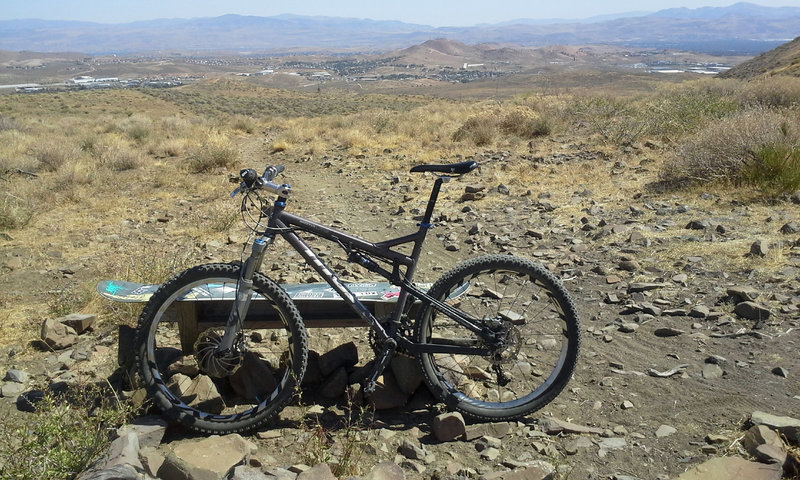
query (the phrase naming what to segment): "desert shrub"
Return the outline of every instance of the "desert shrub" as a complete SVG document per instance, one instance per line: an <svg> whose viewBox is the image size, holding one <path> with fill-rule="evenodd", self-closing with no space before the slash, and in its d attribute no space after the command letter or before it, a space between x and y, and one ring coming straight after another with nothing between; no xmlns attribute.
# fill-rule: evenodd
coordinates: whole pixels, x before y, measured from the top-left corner
<svg viewBox="0 0 800 480"><path fill-rule="evenodd" d="M705 82L691 86L672 87L658 93L655 98L647 102L645 106L653 125L652 133L669 136L674 135L682 136L739 110L740 105L732 93L734 85L729 84L713 86Z"/></svg>
<svg viewBox="0 0 800 480"><path fill-rule="evenodd" d="M510 135L514 135L526 139L538 136L545 136L550 134L552 130L552 125L550 121L541 117L532 110L518 107L505 114L500 120L498 125L500 130L504 133Z"/></svg>
<svg viewBox="0 0 800 480"><path fill-rule="evenodd" d="M183 155L186 148L186 141L179 139L167 139L151 147L149 151L153 155L164 157L177 157Z"/></svg>
<svg viewBox="0 0 800 480"><path fill-rule="evenodd" d="M588 127L591 132L600 135L607 141L617 145L631 145L651 129L652 117L639 111L636 104L633 100L603 96L589 96L587 97L577 97L568 110L568 114L573 118L574 123L583 126Z"/></svg>
<svg viewBox="0 0 800 480"><path fill-rule="evenodd" d="M125 146L113 145L104 149L100 157L102 165L113 171L117 172L136 169L140 167L143 161L142 154L138 151Z"/></svg>
<svg viewBox="0 0 800 480"><path fill-rule="evenodd" d="M110 397L100 388L92 384L72 386L67 392L59 394L46 393L41 400L33 403L34 413L15 424L11 422L5 425L0 435L0 478L20 480L59 480L72 479L87 468L110 443L112 432L131 417L132 409L119 403L115 397Z"/></svg>
<svg viewBox="0 0 800 480"><path fill-rule="evenodd" d="M80 157L80 152L78 148L62 140L53 139L43 141L33 146L31 154L38 162L40 169L45 171L54 172L60 169L66 164L75 160Z"/></svg>
<svg viewBox="0 0 800 480"><path fill-rule="evenodd" d="M761 79L748 83L740 90L739 95L740 101L745 105L751 107L786 108L791 108L800 106L800 78L787 76L778 76Z"/></svg>
<svg viewBox="0 0 800 480"><path fill-rule="evenodd" d="M12 118L7 117L0 115L0 131L11 130L19 130L20 126L18 122Z"/></svg>
<svg viewBox="0 0 800 480"><path fill-rule="evenodd" d="M35 206L32 201L13 194L10 192L3 192L0 198L0 230L13 230L18 229L28 224L33 217L35 210Z"/></svg>
<svg viewBox="0 0 800 480"><path fill-rule="evenodd" d="M492 115L486 114L470 117L456 130L452 136L452 141L459 142L466 140L470 140L477 146L483 146L491 144L494 139L497 127L497 119Z"/></svg>
<svg viewBox="0 0 800 480"><path fill-rule="evenodd" d="M120 122L119 129L131 140L138 144L144 144L147 139L151 136L153 127L152 126L152 121L150 118L140 115L133 115Z"/></svg>
<svg viewBox="0 0 800 480"><path fill-rule="evenodd" d="M798 145L797 125L790 123L783 115L771 110L755 109L741 112L712 123L696 134L680 142L676 148L675 155L666 162L660 173L661 179L666 182L677 186L700 182L711 182L718 181L736 184L751 183L748 179L753 173L753 169L763 168L762 162L773 163L783 153L791 154ZM761 182L768 181L762 177Z"/></svg>
<svg viewBox="0 0 800 480"><path fill-rule="evenodd" d="M238 131L249 134L254 132L256 129L256 124L254 120L250 117L245 116L241 115L236 115L231 122L231 127L234 131Z"/></svg>
<svg viewBox="0 0 800 480"><path fill-rule="evenodd" d="M194 148L190 153L188 159L188 165L191 171L195 173L207 173L219 168L226 168L231 167L239 163L239 152L235 145L229 140L218 134L214 134L209 136L208 140L198 147Z"/></svg>

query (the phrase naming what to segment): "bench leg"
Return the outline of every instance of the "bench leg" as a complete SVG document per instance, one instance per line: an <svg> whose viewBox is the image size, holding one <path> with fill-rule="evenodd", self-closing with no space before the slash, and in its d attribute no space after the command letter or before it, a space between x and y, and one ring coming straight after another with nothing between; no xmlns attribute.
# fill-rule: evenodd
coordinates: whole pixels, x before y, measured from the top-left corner
<svg viewBox="0 0 800 480"><path fill-rule="evenodd" d="M197 310L196 302L176 302L178 326L182 352L187 355L193 353L195 343L200 334L198 325Z"/></svg>

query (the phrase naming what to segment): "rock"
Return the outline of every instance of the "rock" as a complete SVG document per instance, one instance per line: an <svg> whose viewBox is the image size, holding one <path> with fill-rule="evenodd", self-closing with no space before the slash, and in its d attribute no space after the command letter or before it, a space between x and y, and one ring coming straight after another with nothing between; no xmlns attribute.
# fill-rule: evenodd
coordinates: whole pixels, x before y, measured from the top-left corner
<svg viewBox="0 0 800 480"><path fill-rule="evenodd" d="M434 435L439 442L447 442L455 440L462 437L466 434L466 425L463 416L458 412L448 412L435 417L433 423L432 428Z"/></svg>
<svg viewBox="0 0 800 480"><path fill-rule="evenodd" d="M494 461L498 458L500 454L500 450L494 447L490 447L480 452L480 458L484 460L490 461Z"/></svg>
<svg viewBox="0 0 800 480"><path fill-rule="evenodd" d="M166 458L165 452L157 448L149 447L142 447L139 453L139 458L144 468L152 477L156 477L161 467L164 463Z"/></svg>
<svg viewBox="0 0 800 480"><path fill-rule="evenodd" d="M15 382L11 382L0 386L0 397L15 397L21 394L26 391L26 386L23 384Z"/></svg>
<svg viewBox="0 0 800 480"><path fill-rule="evenodd" d="M3 380L6 381L24 384L28 382L29 376L27 372L17 369L8 369Z"/></svg>
<svg viewBox="0 0 800 480"><path fill-rule="evenodd" d="M728 296L734 298L739 299L740 302L754 301L760 296L760 292L754 288L749 286L734 286L728 288L726 292Z"/></svg>
<svg viewBox="0 0 800 480"><path fill-rule="evenodd" d="M405 474L400 466L392 462L385 462L377 463L363 479L364 480L405 480Z"/></svg>
<svg viewBox="0 0 800 480"><path fill-rule="evenodd" d="M778 416L759 411L751 413L750 421L753 425L764 425L776 430L787 438L791 442L796 445L800 445L800 419L784 416Z"/></svg>
<svg viewBox="0 0 800 480"><path fill-rule="evenodd" d="M583 433L600 434L604 431L599 428L584 426L575 424L552 417L541 417L538 422L543 431L550 435L555 435L563 433Z"/></svg>
<svg viewBox="0 0 800 480"><path fill-rule="evenodd" d="M781 466L775 465L768 465L748 461L739 457L715 457L693 468L678 476L676 480L730 480L734 479L761 480L780 480L782 475L782 470Z"/></svg>
<svg viewBox="0 0 800 480"><path fill-rule="evenodd" d="M159 446L166 432L168 424L162 417L151 415L138 418L132 423L125 425L118 430L118 435L122 436L128 431L133 431L137 435L139 446L142 448Z"/></svg>
<svg viewBox="0 0 800 480"><path fill-rule="evenodd" d="M96 315L90 314L70 314L59 318L56 320L73 328L79 336L91 328L96 319Z"/></svg>
<svg viewBox="0 0 800 480"><path fill-rule="evenodd" d="M605 438L600 441L599 446L601 451L605 451L622 449L628 446L627 442L624 438L618 437L611 437L609 438Z"/></svg>
<svg viewBox="0 0 800 480"><path fill-rule="evenodd" d="M465 440L472 441L484 436L489 436L497 438L502 438L508 435L512 432L512 427L510 423L506 422L497 422L495 423L483 423L467 426L465 433Z"/></svg>
<svg viewBox="0 0 800 480"><path fill-rule="evenodd" d="M703 378L707 379L711 379L718 378L722 377L724 372L720 365L707 363L703 366L702 374Z"/></svg>
<svg viewBox="0 0 800 480"><path fill-rule="evenodd" d="M530 465L507 472L502 472L496 477L491 477L495 480L546 480L554 478L555 471L555 467L547 462L537 461L534 465Z"/></svg>
<svg viewBox="0 0 800 480"><path fill-rule="evenodd" d="M408 439L404 439L398 448L398 453L399 453L406 458L413 460L424 460L427 455L427 452L424 447Z"/></svg>
<svg viewBox="0 0 800 480"><path fill-rule="evenodd" d="M273 372L268 363L252 352L248 352L243 356L242 364L229 379L232 389L240 396L245 399L254 399L258 397L262 397L273 391L277 385Z"/></svg>
<svg viewBox="0 0 800 480"><path fill-rule="evenodd" d="M138 437L135 431L131 430L124 430L122 435L116 438L111 444L107 450L106 468L118 465L131 465L143 471L143 466L139 459L140 446Z"/></svg>
<svg viewBox="0 0 800 480"><path fill-rule="evenodd" d="M401 390L392 372L388 368L378 380L376 389L371 398L371 402L376 410L385 410L402 407L407 403L409 396Z"/></svg>
<svg viewBox="0 0 800 480"><path fill-rule="evenodd" d="M764 257L768 255L770 250L768 242L764 240L757 240L751 244L750 250L748 255L754 257Z"/></svg>
<svg viewBox="0 0 800 480"><path fill-rule="evenodd" d="M748 301L746 302L742 302L736 305L734 312L739 316L745 319L752 320L758 322L765 322L771 315L770 310L764 306L754 302Z"/></svg>
<svg viewBox="0 0 800 480"><path fill-rule="evenodd" d="M424 380L424 377L419 362L413 357L405 355L394 355L391 361L391 368L398 385L401 390L409 395L414 394Z"/></svg>
<svg viewBox="0 0 800 480"><path fill-rule="evenodd" d="M632 409L635 407L633 403L630 401L626 400L622 402L622 403L620 406L623 410L627 410Z"/></svg>
<svg viewBox="0 0 800 480"><path fill-rule="evenodd" d="M482 452L490 448L494 448L499 449L502 445L502 441L498 438L493 437L489 436L484 436L477 440L474 445L475 449L479 452Z"/></svg>
<svg viewBox="0 0 800 480"><path fill-rule="evenodd" d="M347 389L348 383L348 376L346 368L342 366L336 370L326 378L320 386L318 391L323 397L332 399L341 397Z"/></svg>
<svg viewBox="0 0 800 480"><path fill-rule="evenodd" d="M618 267L621 270L631 272L637 272L640 268L639 264L633 260L623 260L619 262Z"/></svg>
<svg viewBox="0 0 800 480"><path fill-rule="evenodd" d="M46 319L43 323L41 329L41 338L47 346L55 350L60 350L65 349L77 343L77 333L73 328L66 325L53 319Z"/></svg>
<svg viewBox="0 0 800 480"><path fill-rule="evenodd" d="M760 461L767 463L776 463L783 465L786 460L787 452L786 447L780 437L775 431L764 425L753 425L746 433L743 439L742 443L748 453Z"/></svg>
<svg viewBox="0 0 800 480"><path fill-rule="evenodd" d="M688 314L690 317L695 318L703 319L708 317L710 313L710 309L704 305L697 305L692 307Z"/></svg>
<svg viewBox="0 0 800 480"><path fill-rule="evenodd" d="M232 471L235 466L243 464L254 447L237 433L220 437L214 436L198 440L191 440L178 443L167 456L164 463L158 473L159 477L164 480L182 479L203 480L221 480L226 478Z"/></svg>
<svg viewBox="0 0 800 480"><path fill-rule="evenodd" d="M329 466L325 463L321 463L314 466L312 468L301 473L297 476L297 480L337 480L337 476L334 476Z"/></svg>
<svg viewBox="0 0 800 480"><path fill-rule="evenodd" d="M140 480L142 477L134 466L126 464L121 464L99 470L90 470L82 473L76 477L76 480Z"/></svg>
<svg viewBox="0 0 800 480"><path fill-rule="evenodd" d="M685 331L669 327L665 327L663 328L659 328L654 331L654 335L664 338L677 336L682 335Z"/></svg>
<svg viewBox="0 0 800 480"><path fill-rule="evenodd" d="M233 474L230 480L272 480L272 478L264 474L260 469L251 466L241 465L234 468Z"/></svg>
<svg viewBox="0 0 800 480"><path fill-rule="evenodd" d="M350 368L358 363L358 353L357 348L354 342L349 342L344 344L340 345L320 356L319 361L320 370L323 376L327 376L340 367Z"/></svg>
<svg viewBox="0 0 800 480"><path fill-rule="evenodd" d="M677 433L677 429L671 426L666 425L662 425L656 430L655 434L657 438L663 438L674 434Z"/></svg>
<svg viewBox="0 0 800 480"><path fill-rule="evenodd" d="M631 283L628 288L628 293L632 293L649 291L664 288L668 286L667 284L663 283L656 283L638 282L636 283Z"/></svg>
<svg viewBox="0 0 800 480"><path fill-rule="evenodd" d="M775 367L770 371L774 374L781 377L786 378L788 377L788 371L785 369L781 367Z"/></svg>
<svg viewBox="0 0 800 480"><path fill-rule="evenodd" d="M786 224L781 227L780 232L784 234L793 234L800 233L800 225L795 222L791 222Z"/></svg>
<svg viewBox="0 0 800 480"><path fill-rule="evenodd" d="M703 220L692 220L687 224L685 228L692 230L704 230L712 227L710 222Z"/></svg>
<svg viewBox="0 0 800 480"><path fill-rule="evenodd" d="M224 403L216 388L211 378L205 375L199 375L193 379L181 374L176 374L171 377L167 384L168 388L187 401L189 405L210 413L220 413L224 407Z"/></svg>

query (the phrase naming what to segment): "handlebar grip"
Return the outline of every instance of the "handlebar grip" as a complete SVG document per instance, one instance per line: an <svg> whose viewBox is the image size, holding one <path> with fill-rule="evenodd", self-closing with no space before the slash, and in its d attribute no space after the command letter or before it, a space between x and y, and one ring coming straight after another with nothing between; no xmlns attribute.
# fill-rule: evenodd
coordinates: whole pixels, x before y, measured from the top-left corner
<svg viewBox="0 0 800 480"><path fill-rule="evenodd" d="M266 168L262 177L267 181L271 181L279 174L285 170L285 165L273 165L275 166L270 166Z"/></svg>

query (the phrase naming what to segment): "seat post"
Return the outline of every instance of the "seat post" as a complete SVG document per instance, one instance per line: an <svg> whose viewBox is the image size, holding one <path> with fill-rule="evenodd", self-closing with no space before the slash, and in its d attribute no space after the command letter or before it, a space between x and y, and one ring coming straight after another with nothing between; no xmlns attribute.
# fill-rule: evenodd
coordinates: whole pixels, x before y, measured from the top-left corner
<svg viewBox="0 0 800 480"><path fill-rule="evenodd" d="M434 183L433 187L422 222L420 226L424 228L432 228L431 220L434 208L437 201L441 186L445 181L449 181L449 177L443 177L439 176Z"/></svg>

